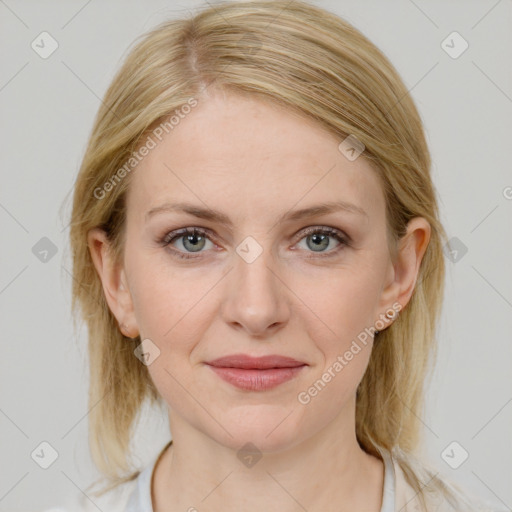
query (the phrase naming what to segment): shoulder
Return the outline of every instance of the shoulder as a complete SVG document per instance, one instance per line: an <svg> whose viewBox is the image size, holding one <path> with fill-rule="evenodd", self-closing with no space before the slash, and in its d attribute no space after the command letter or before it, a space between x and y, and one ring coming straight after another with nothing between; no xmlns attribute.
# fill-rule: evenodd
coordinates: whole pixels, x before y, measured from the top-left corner
<svg viewBox="0 0 512 512"><path fill-rule="evenodd" d="M157 463L167 449L172 444L172 440L166 444L160 452L154 456L141 472L139 470L134 478L118 485L112 489L98 496L92 492L88 493L82 492L78 493L71 499L61 506L48 509L41 512L98 512L98 510L107 512L152 512L151 493L151 482L154 470Z"/></svg>
<svg viewBox="0 0 512 512"><path fill-rule="evenodd" d="M422 464L412 456L401 453L397 455L392 456L395 478L396 509L405 512L504 512L509 510L495 502L488 502L476 497L441 475L439 471Z"/></svg>
<svg viewBox="0 0 512 512"><path fill-rule="evenodd" d="M41 512L98 512L98 510L113 512L126 512L131 495L133 494L137 487L138 480L137 479L121 484L113 489L97 497L92 493L87 494L83 492L78 492L68 499L61 505L44 510Z"/></svg>

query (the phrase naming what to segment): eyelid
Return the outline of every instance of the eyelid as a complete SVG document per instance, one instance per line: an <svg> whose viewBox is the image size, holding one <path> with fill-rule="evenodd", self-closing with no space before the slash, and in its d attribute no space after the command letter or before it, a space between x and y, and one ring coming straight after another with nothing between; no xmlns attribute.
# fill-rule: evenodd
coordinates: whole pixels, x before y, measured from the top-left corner
<svg viewBox="0 0 512 512"><path fill-rule="evenodd" d="M173 239L196 231L200 234L204 233L213 239L218 240L219 238L213 231L207 228L196 226L188 226L190 227L181 228L167 232L161 239L162 242L167 241L168 244ZM329 231L334 235L336 234L343 238L348 243L353 243L351 238L344 230L327 225L312 225L300 230L295 237L295 240L299 240L311 233L323 230Z"/></svg>
<svg viewBox="0 0 512 512"><path fill-rule="evenodd" d="M350 247L352 243L351 237L338 228L327 225L314 225L301 229L294 238L294 244L299 242L310 234L319 233L324 234L333 238L336 238L340 245L336 248L328 251L315 253L315 251L311 252L312 256L306 256L310 258L335 256L345 247ZM202 253L208 251L198 251L196 254L171 248L170 247L173 242L189 234L196 234L204 237L213 243L218 239L211 229L195 226L189 226L187 227L169 231L164 236L159 239L160 244L167 248L179 257L183 259L194 259L200 257Z"/></svg>
<svg viewBox="0 0 512 512"><path fill-rule="evenodd" d="M170 243L172 240L188 234L192 234L196 233L202 235L203 233L213 238L216 238L215 234L210 230L206 228L195 226L188 226L190 227L181 228L174 230L168 231L162 238L162 242Z"/></svg>
<svg viewBox="0 0 512 512"><path fill-rule="evenodd" d="M327 225L313 225L315 226L310 226L299 231L297 235L297 240L299 241L306 236L310 234L322 231L331 236L338 237L344 241L348 245L352 244L352 239L347 233L340 229Z"/></svg>

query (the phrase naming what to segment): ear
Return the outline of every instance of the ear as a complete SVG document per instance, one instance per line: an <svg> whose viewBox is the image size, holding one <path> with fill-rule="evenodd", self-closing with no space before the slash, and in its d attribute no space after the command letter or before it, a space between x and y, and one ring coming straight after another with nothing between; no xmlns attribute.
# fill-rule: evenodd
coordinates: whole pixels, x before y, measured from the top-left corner
<svg viewBox="0 0 512 512"><path fill-rule="evenodd" d="M430 240L431 232L431 227L427 220L422 217L414 217L409 221L406 234L399 240L397 250L395 261L390 262L390 277L383 290L381 298L381 306L384 310L396 303L400 304L400 310L404 308L410 300L414 290L416 283L420 265Z"/></svg>
<svg viewBox="0 0 512 512"><path fill-rule="evenodd" d="M124 267L115 264L109 241L104 230L98 228L94 228L88 232L88 246L97 272L101 280L106 300L110 309L117 320L121 331L127 337L134 338L139 335L137 324L135 318L132 298L129 290Z"/></svg>

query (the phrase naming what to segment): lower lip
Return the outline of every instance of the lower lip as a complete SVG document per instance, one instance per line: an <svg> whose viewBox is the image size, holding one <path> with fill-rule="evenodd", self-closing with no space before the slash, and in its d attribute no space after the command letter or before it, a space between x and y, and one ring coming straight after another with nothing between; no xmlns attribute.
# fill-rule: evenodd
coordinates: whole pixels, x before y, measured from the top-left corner
<svg viewBox="0 0 512 512"><path fill-rule="evenodd" d="M222 367L217 367L208 365L220 378L241 389L252 391L262 391L271 389L281 384L294 378L306 365L288 368L274 368L261 370L255 369L246 369Z"/></svg>

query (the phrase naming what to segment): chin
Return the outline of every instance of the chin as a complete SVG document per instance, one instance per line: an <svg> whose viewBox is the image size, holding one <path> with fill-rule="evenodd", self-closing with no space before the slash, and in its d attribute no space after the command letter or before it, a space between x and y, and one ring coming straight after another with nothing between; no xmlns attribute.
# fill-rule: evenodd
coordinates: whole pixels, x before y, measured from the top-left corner
<svg viewBox="0 0 512 512"><path fill-rule="evenodd" d="M256 448L263 452L277 452L291 448L300 442L300 430L297 420L300 409L294 410L292 406L286 407L275 405L264 404L260 405L247 405L231 409L228 413L222 414L220 423L224 428L210 424L210 435L223 445L237 451L248 443L252 443ZM212 435L212 429L216 431Z"/></svg>

